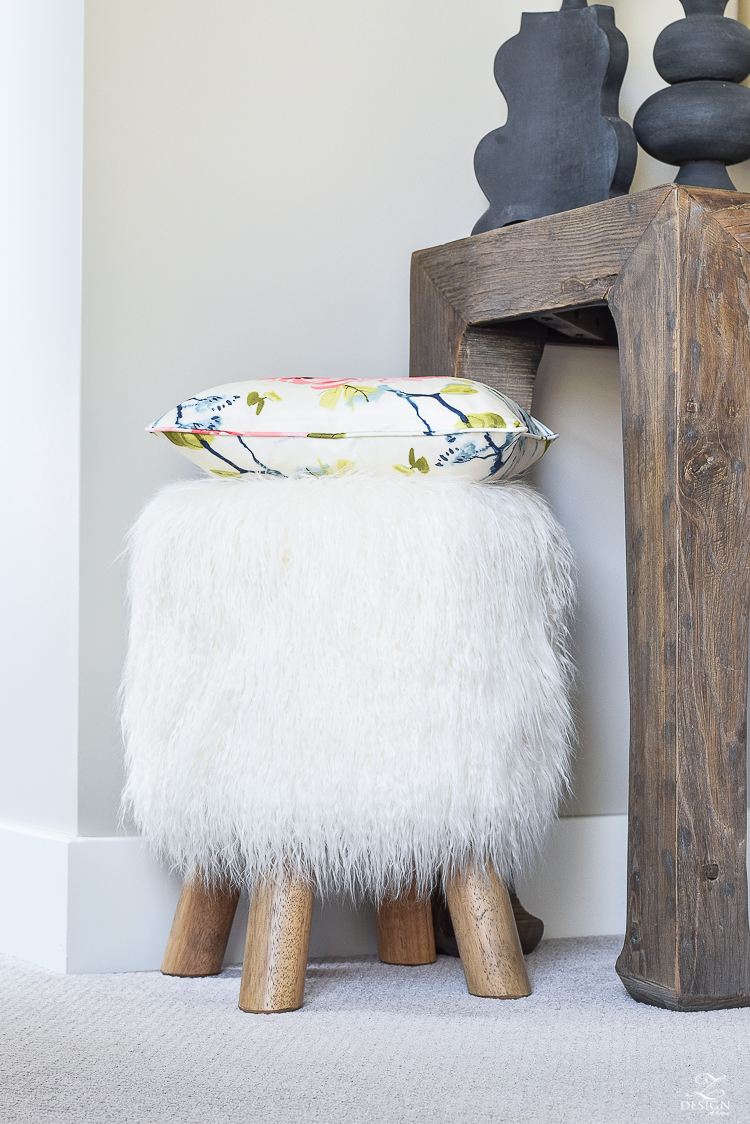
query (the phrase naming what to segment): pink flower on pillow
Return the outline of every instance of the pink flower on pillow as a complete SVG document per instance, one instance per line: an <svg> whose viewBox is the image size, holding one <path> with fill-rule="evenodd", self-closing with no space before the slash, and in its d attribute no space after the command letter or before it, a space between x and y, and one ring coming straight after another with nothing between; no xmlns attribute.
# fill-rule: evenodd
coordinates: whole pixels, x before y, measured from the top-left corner
<svg viewBox="0 0 750 1124"><path fill-rule="evenodd" d="M342 385L349 385L352 380L340 379L328 379L309 377L279 377L273 381L279 382L309 385L316 389L326 389ZM379 382L384 380L375 379L367 381Z"/></svg>

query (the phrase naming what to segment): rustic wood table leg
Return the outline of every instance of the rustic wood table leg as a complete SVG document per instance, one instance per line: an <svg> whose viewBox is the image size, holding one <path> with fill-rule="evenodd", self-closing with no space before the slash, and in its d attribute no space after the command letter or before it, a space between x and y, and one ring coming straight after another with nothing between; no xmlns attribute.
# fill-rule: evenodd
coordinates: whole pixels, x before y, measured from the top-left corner
<svg viewBox="0 0 750 1124"><path fill-rule="evenodd" d="M430 899L418 899L413 886L407 894L394 900L385 900L376 911L376 924L379 958L384 963L399 965L421 965L434 963L437 959Z"/></svg>
<svg viewBox="0 0 750 1124"><path fill-rule="evenodd" d="M492 328L466 328L462 334L455 362L455 372L463 377L469 377L491 386L510 397L530 412L535 381L548 333L545 325L533 320L527 320Z"/></svg>
<svg viewBox="0 0 750 1124"><path fill-rule="evenodd" d="M629 862L627 937L616 970L635 999L674 1009L712 1009L750 1004L750 936L747 913L745 764L750 543L749 492L750 358L748 257L735 227L750 208L733 206L728 193L674 192L662 208L624 266L609 296L620 338L625 448L631 732Z"/></svg>
<svg viewBox="0 0 750 1124"><path fill-rule="evenodd" d="M276 1013L295 1010L302 1006L313 908L313 890L301 879L285 875L275 882L267 882L256 889L250 904L239 1003L241 1010L257 1013Z"/></svg>
<svg viewBox="0 0 750 1124"><path fill-rule="evenodd" d="M477 996L495 998L520 998L530 995L531 991L507 887L490 866L485 874L472 867L465 872L445 879L445 892L469 992Z"/></svg>
<svg viewBox="0 0 750 1124"><path fill-rule="evenodd" d="M207 888L197 879L183 884L161 968L163 974L185 977L197 977L220 973L239 898L239 891Z"/></svg>
<svg viewBox="0 0 750 1124"><path fill-rule="evenodd" d="M596 336L597 325L578 320L590 307L608 302L617 322L621 354L627 517L631 739L627 939L617 969L633 997L678 1010L750 1005L750 947L745 856L747 647L750 534L748 503L750 348L750 195L671 184L420 251L412 257L412 374L474 377L485 369L490 350L498 364L496 386L511 389L519 365L533 383L528 342L492 336L510 322L540 317L552 328L578 330Z"/></svg>

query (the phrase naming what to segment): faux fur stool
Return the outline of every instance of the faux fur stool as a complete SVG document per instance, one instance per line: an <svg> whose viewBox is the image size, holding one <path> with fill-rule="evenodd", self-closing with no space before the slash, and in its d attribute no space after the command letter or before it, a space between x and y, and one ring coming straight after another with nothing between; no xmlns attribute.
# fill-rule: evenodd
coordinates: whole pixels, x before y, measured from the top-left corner
<svg viewBox="0 0 750 1124"><path fill-rule="evenodd" d="M528 985L503 880L526 865L552 820L567 773L571 729L567 620L572 588L569 546L543 500L524 483L485 485L418 478L384 479L354 476L300 479L202 480L167 487L145 508L132 531L130 557L132 622L123 693L128 775L125 798L143 835L182 873L186 883L163 969L183 976L219 970L240 887L253 895L240 1005L251 1010L290 1009L301 1004L313 887L323 894L370 895L380 907L381 956L399 960L398 941L421 945L423 962L435 958L427 896L443 876L470 990L477 994L528 994Z"/></svg>

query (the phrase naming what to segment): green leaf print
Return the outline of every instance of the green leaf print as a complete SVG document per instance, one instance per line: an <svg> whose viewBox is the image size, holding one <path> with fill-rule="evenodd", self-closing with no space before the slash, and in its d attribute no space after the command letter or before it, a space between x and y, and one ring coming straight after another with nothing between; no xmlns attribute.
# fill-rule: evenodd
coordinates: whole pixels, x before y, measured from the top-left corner
<svg viewBox="0 0 750 1124"><path fill-rule="evenodd" d="M225 471L216 469L209 469L209 472L220 477L237 478L241 477L242 474L239 472Z"/></svg>
<svg viewBox="0 0 750 1124"><path fill-rule="evenodd" d="M214 436L210 434L196 434L191 432L177 431L162 431L171 442L178 447L193 449L199 449L204 448L204 443L209 444L214 440Z"/></svg>
<svg viewBox="0 0 750 1124"><path fill-rule="evenodd" d="M343 385L338 385L322 393L320 397L320 405L325 408L333 410L338 403L343 393Z"/></svg>
<svg viewBox="0 0 750 1124"><path fill-rule="evenodd" d="M475 387L453 382L445 386L440 392L442 394L461 394L465 395L478 393L478 391Z"/></svg>
<svg viewBox="0 0 750 1124"><path fill-rule="evenodd" d="M334 410L343 396L344 400L353 410L355 400L358 395L362 396L366 402L369 402L368 394L374 393L377 388L369 386L356 386L349 384L341 384L321 393L319 401L321 407Z"/></svg>
<svg viewBox="0 0 750 1124"><path fill-rule="evenodd" d="M423 474L429 473L430 469L429 463L425 457L416 458L414 447L410 448L408 457L409 463L409 467L397 464L393 465L394 469L404 474L410 474L415 470Z"/></svg>
<svg viewBox="0 0 750 1124"><path fill-rule="evenodd" d="M261 395L256 391L251 391L247 396L247 402L248 406L256 405L256 416L259 416L264 407L266 401L283 401L279 395L272 391L265 395Z"/></svg>
<svg viewBox="0 0 750 1124"><path fill-rule="evenodd" d="M458 421L456 429L492 429L494 428L503 429L507 428L505 420L502 416L491 412L477 414L467 414L467 422Z"/></svg>
<svg viewBox="0 0 750 1124"><path fill-rule="evenodd" d="M335 433L309 432L306 436L313 438L338 439L344 438L348 435L345 432Z"/></svg>

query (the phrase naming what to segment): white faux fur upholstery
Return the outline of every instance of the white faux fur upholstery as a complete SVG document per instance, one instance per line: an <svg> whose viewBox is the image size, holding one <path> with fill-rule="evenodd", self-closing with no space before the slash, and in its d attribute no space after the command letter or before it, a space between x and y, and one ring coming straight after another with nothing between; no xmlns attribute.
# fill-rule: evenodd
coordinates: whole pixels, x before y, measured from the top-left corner
<svg viewBox="0 0 750 1124"><path fill-rule="evenodd" d="M420 890L429 889L441 870L491 858L501 876L524 867L552 819L568 771L571 729L566 620L572 597L571 560L565 537L542 499L526 485L351 477L314 479L201 480L168 486L148 504L132 530L130 546L132 625L122 693L128 774L125 799L145 837L187 875L197 868L250 885L285 866L314 880L319 890L394 894L416 877Z"/></svg>

